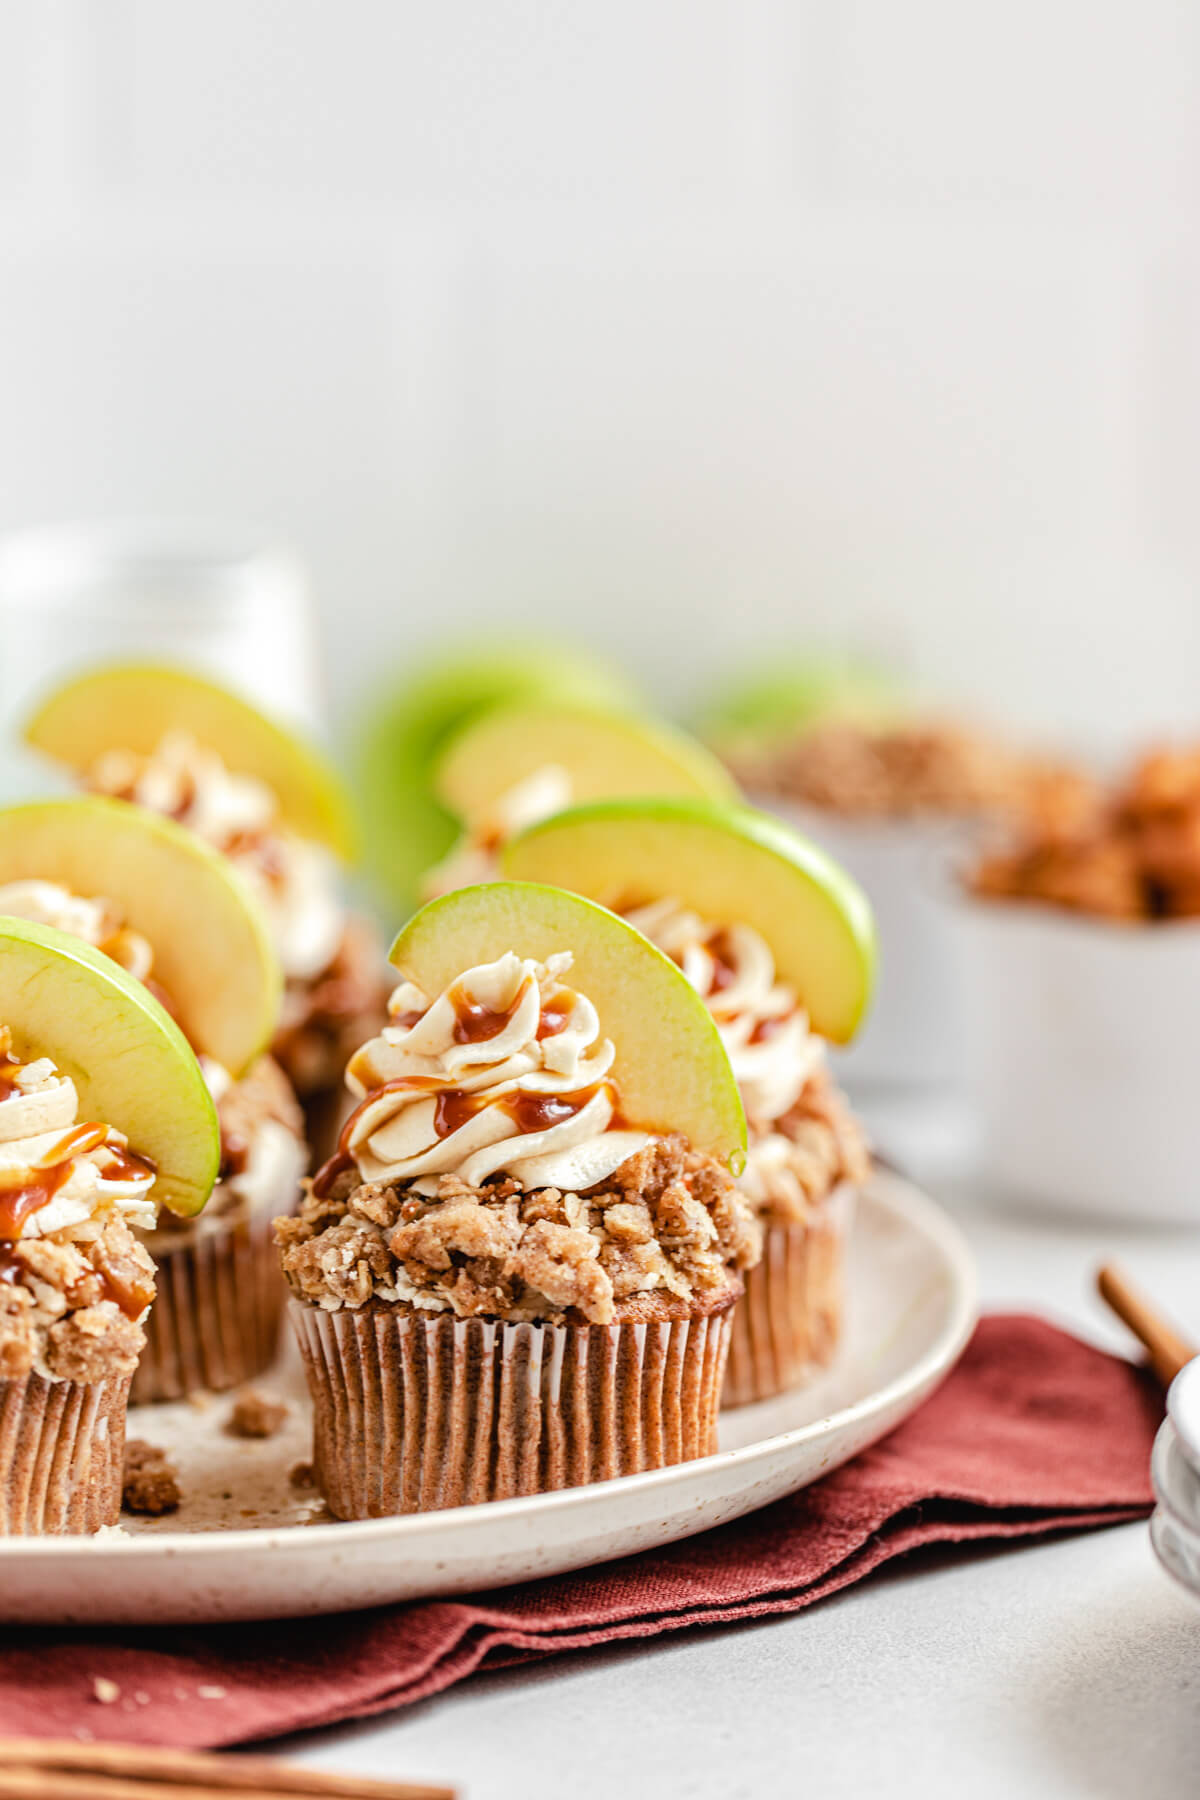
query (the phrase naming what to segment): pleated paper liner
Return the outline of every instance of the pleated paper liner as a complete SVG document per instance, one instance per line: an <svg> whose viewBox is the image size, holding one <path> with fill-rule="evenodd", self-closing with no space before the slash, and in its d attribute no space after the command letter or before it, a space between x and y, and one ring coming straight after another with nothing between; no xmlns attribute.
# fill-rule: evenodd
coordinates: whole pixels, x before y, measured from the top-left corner
<svg viewBox="0 0 1200 1800"><path fill-rule="evenodd" d="M314 1464L329 1509L344 1520L439 1509L581 1485L700 1457L716 1449L716 1422L736 1291L732 1281L706 1311L697 1304L686 1317L630 1320L611 1325L510 1323L381 1306L330 1313L293 1299L289 1311L305 1363L314 1412Z"/></svg>
<svg viewBox="0 0 1200 1800"><path fill-rule="evenodd" d="M270 1367L278 1350L285 1290L271 1228L270 1211L249 1220L201 1222L191 1236L177 1238L161 1252L152 1238L148 1245L157 1267L157 1295L144 1326L147 1342L133 1379L131 1401L134 1405L179 1399L199 1390L223 1391L258 1376Z"/></svg>
<svg viewBox="0 0 1200 1800"><path fill-rule="evenodd" d="M127 1375L90 1383L49 1379L33 1372L0 1383L0 1534L29 1536L88 1533L117 1522L121 1504L126 1410L131 1379Z"/></svg>
<svg viewBox="0 0 1200 1800"><path fill-rule="evenodd" d="M767 1225L761 1262L745 1274L745 1294L735 1311L722 1403L728 1409L768 1398L799 1384L830 1362L837 1346L842 1324L845 1247L853 1211L854 1189L844 1183L816 1207L809 1221L795 1225Z"/></svg>

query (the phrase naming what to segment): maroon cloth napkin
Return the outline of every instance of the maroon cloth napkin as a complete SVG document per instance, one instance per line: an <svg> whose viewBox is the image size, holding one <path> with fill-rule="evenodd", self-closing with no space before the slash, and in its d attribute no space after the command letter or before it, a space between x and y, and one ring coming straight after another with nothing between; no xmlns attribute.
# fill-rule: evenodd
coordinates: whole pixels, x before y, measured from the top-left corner
<svg viewBox="0 0 1200 1800"><path fill-rule="evenodd" d="M922 1409L884 1441L823 1481L760 1512L682 1543L575 1574L458 1600L420 1602L310 1621L137 1631L7 1629L0 1644L0 1733L68 1736L83 1729L98 1738L192 1747L225 1746L389 1710L427 1697L478 1671L618 1640L804 1608L906 1552L929 1545L1040 1536L1136 1519L1152 1506L1147 1462L1163 1401L1142 1372L1033 1317L997 1316L983 1320L958 1367ZM120 1696L103 1704L93 1694L97 1676L119 1685Z"/></svg>

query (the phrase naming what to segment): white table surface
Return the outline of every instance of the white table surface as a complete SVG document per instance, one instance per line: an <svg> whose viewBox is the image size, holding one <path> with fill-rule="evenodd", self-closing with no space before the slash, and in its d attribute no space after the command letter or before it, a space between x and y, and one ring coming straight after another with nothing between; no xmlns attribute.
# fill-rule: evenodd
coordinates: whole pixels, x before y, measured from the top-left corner
<svg viewBox="0 0 1200 1800"><path fill-rule="evenodd" d="M510 1800L514 1794L560 1794L572 1800L617 1800L649 1793L662 1800L786 1793L855 1797L873 1790L899 1800L967 1796L969 1800L1174 1799L1200 1794L1200 1611L1159 1571L1141 1523L1049 1543L927 1555L882 1573L796 1616L674 1635L472 1679L442 1696L380 1720L308 1736L277 1748L303 1762L348 1772L445 1781L471 1800ZM915 1138L905 1144L912 1167L959 1218L977 1254L985 1307L1036 1309L1118 1349L1130 1346L1091 1294L1096 1264L1114 1255L1183 1323L1200 1335L1200 1235L1021 1217L991 1205L975 1183L940 1172Z"/></svg>

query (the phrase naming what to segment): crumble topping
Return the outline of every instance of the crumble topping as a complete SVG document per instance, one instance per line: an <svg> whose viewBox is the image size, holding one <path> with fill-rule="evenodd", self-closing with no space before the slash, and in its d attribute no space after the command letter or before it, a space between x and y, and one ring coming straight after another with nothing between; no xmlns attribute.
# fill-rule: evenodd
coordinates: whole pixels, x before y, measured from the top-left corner
<svg viewBox="0 0 1200 1800"><path fill-rule="evenodd" d="M112 1212L102 1221L89 1220L48 1237L0 1243L0 1379L18 1378L35 1369L54 1378L91 1382L132 1372L146 1340L141 1321L154 1295L154 1264L121 1216Z"/></svg>
<svg viewBox="0 0 1200 1800"><path fill-rule="evenodd" d="M436 1311L513 1320L613 1322L648 1297L676 1306L729 1291L734 1272L751 1266L760 1257L761 1237L749 1206L729 1174L711 1158L693 1152L681 1137L650 1140L594 1188L579 1193L546 1186L529 1189L508 1175L473 1186L454 1173L441 1174L426 1193L405 1182L363 1181L354 1170L342 1171L325 1194L309 1192L297 1217L275 1221L285 1276L299 1298L330 1311L382 1301Z"/></svg>
<svg viewBox="0 0 1200 1800"><path fill-rule="evenodd" d="M884 818L1011 813L1019 815L1073 807L1091 788L1085 776L1056 763L1027 758L958 725L932 721L875 727L840 721L821 724L786 740L739 751L728 758L734 774L747 790L770 794L848 816Z"/></svg>
<svg viewBox="0 0 1200 1800"><path fill-rule="evenodd" d="M385 1022L388 985L382 948L374 929L365 919L350 917L331 963L311 980L292 977L286 982L280 1026L271 1049L298 1094L305 1098L340 1085L348 1058L363 1041L381 1030Z"/></svg>
<svg viewBox="0 0 1200 1800"><path fill-rule="evenodd" d="M1032 901L1117 922L1142 922L1200 916L1200 749L1161 748L1146 754L1106 792L1097 789L1091 805L1071 816L1044 818L1025 830L1009 848L983 857L969 878L970 889L983 898Z"/></svg>
<svg viewBox="0 0 1200 1800"><path fill-rule="evenodd" d="M287 1403L276 1400L250 1388L239 1395L232 1408L225 1428L230 1435L247 1439L269 1439L280 1430L290 1415L291 1409Z"/></svg>
<svg viewBox="0 0 1200 1800"><path fill-rule="evenodd" d="M181 1501L178 1473L164 1450L144 1440L134 1439L125 1443L122 1503L124 1510L144 1515L159 1516L177 1509Z"/></svg>

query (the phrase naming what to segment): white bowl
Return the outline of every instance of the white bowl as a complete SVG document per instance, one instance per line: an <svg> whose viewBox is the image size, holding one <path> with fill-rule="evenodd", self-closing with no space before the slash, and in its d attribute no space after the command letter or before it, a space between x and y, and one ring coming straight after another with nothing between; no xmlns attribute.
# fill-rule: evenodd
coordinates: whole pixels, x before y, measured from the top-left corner
<svg viewBox="0 0 1200 1800"><path fill-rule="evenodd" d="M960 1084L964 1036L961 1005L948 940L948 929L941 893L946 872L975 830L962 821L855 819L759 795L753 801L820 844L855 877L869 898L875 914L880 948L877 989L867 1022L851 1048L836 1057L837 1071L857 1089L952 1089Z"/></svg>
<svg viewBox="0 0 1200 1800"><path fill-rule="evenodd" d="M1197 1103L1197 1023L1200 1018L1200 924L1117 926L1022 902L974 901L964 896L947 906L965 1014L967 1080L980 1127L983 1165L994 1188L1021 1201L1130 1221L1200 1223L1200 1107Z"/></svg>

